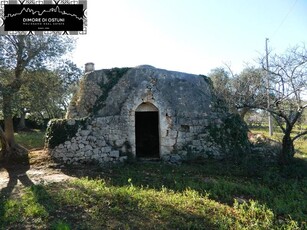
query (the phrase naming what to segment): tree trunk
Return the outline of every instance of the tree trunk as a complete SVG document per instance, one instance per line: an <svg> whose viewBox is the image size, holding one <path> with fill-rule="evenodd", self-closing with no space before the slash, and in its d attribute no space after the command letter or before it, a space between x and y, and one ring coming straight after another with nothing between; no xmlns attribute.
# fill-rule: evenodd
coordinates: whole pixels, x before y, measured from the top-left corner
<svg viewBox="0 0 307 230"><path fill-rule="evenodd" d="M243 108L239 111L239 114L242 120L244 121L245 116L247 113L248 111L249 113L250 108L245 107Z"/></svg>
<svg viewBox="0 0 307 230"><path fill-rule="evenodd" d="M25 119L26 115L26 111L25 113L24 109L22 109L21 114L20 120L18 126L18 130L22 130L26 128Z"/></svg>
<svg viewBox="0 0 307 230"><path fill-rule="evenodd" d="M282 165L284 165L289 164L292 160L294 156L295 152L293 141L290 136L291 131L289 131L287 130L282 140L282 149L281 151L279 160Z"/></svg>
<svg viewBox="0 0 307 230"><path fill-rule="evenodd" d="M7 145L7 151L10 152L15 146L14 128L13 126L12 111L11 104L12 100L12 96L10 95L4 94L3 97L3 106L4 124L4 129Z"/></svg>
<svg viewBox="0 0 307 230"><path fill-rule="evenodd" d="M0 127L0 139L1 145L0 160L3 157L5 157L7 152L8 152L8 145L5 134L1 126Z"/></svg>
<svg viewBox="0 0 307 230"><path fill-rule="evenodd" d="M4 134L2 129L1 128L0 134L2 149L2 154L6 159L7 160L15 156L21 156L25 154L27 154L27 150L23 147L16 144L15 141L13 124L12 113L11 105L12 99L12 95L10 94L4 94L3 97L3 105L4 125Z"/></svg>

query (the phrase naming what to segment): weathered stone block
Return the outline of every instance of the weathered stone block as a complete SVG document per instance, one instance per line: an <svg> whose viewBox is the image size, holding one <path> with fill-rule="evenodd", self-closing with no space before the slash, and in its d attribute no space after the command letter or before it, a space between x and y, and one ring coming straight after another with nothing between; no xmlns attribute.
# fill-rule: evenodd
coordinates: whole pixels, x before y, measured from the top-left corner
<svg viewBox="0 0 307 230"><path fill-rule="evenodd" d="M111 150L111 147L104 147L100 150L102 150L102 152L107 153L111 152L112 148Z"/></svg>
<svg viewBox="0 0 307 230"><path fill-rule="evenodd" d="M172 163L177 163L181 162L182 158L178 155L171 155L169 161Z"/></svg>
<svg viewBox="0 0 307 230"><path fill-rule="evenodd" d="M111 151L109 155L111 157L113 157L118 158L119 156L119 151L115 150L116 151Z"/></svg>
<svg viewBox="0 0 307 230"><path fill-rule="evenodd" d="M101 150L97 148L93 150L93 152L96 156L97 155L102 152L101 151Z"/></svg>
<svg viewBox="0 0 307 230"><path fill-rule="evenodd" d="M77 143L72 143L71 148L72 151L74 151L78 150L79 147Z"/></svg>
<svg viewBox="0 0 307 230"><path fill-rule="evenodd" d="M192 145L196 147L196 146L200 146L201 145L201 141L199 140L193 140L192 143Z"/></svg>
<svg viewBox="0 0 307 230"><path fill-rule="evenodd" d="M89 130L81 130L80 133L81 136L87 136L92 132Z"/></svg>
<svg viewBox="0 0 307 230"><path fill-rule="evenodd" d="M119 159L120 162L123 162L127 161L128 157L126 156L121 156Z"/></svg>
<svg viewBox="0 0 307 230"><path fill-rule="evenodd" d="M101 140L97 142L97 146L99 147L103 147L106 146L106 142L102 140Z"/></svg>
<svg viewBox="0 0 307 230"><path fill-rule="evenodd" d="M88 136L86 140L90 142L94 142L98 139L94 136Z"/></svg>

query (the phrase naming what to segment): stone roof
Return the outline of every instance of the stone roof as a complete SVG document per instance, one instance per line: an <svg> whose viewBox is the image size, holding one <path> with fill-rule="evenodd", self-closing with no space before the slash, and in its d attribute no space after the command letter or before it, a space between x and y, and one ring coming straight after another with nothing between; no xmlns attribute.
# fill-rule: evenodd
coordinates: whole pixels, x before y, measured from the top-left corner
<svg viewBox="0 0 307 230"><path fill-rule="evenodd" d="M206 113L210 113L211 109L212 94L210 80L206 77L202 75L198 75L156 68L149 65L143 65L132 68L118 68L98 70L92 72L85 75L81 83L79 92L68 111L69 117L81 117L88 116L94 112L99 116L111 116L126 113L143 102L148 101L158 107L164 107L169 109L171 113L175 113L179 116L201 116ZM71 116L73 112L75 115Z"/></svg>

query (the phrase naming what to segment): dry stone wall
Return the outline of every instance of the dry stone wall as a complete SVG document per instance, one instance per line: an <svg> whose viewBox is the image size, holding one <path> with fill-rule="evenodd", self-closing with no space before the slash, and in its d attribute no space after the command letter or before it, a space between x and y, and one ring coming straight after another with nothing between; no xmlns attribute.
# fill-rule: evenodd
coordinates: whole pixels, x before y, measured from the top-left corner
<svg viewBox="0 0 307 230"><path fill-rule="evenodd" d="M249 144L247 140L247 130L245 125L240 121L238 117L228 113L224 107L217 104L213 94L210 82L206 77L202 76L158 69L148 66L142 66L137 68L127 69L117 69L95 71L86 75L81 83L79 91L72 100L67 116L66 126L79 124L78 119L83 118L84 123L76 128L76 132L70 135L55 146L49 146L56 137L52 131L58 121L51 121L46 143L50 150L51 155L55 158L66 163L76 163L97 162L102 164L108 162L119 162L136 158L136 143L135 114L140 105L147 104L157 108L159 119L159 156L162 160L173 163L200 158L212 158L219 159L227 157L233 157L239 153L245 153L249 151Z"/></svg>
<svg viewBox="0 0 307 230"><path fill-rule="evenodd" d="M76 164L80 163L93 162L103 163L105 162L124 161L128 159L129 147L125 141L125 136L119 129L120 125L111 129L105 125L115 120L119 120L119 117L111 117L107 117L91 119L87 119L87 125L84 127L79 127L77 132L74 137L57 146L52 150L52 154L55 158L60 160L66 163L71 163ZM111 136L117 140L111 144L109 137ZM71 125L74 125L74 122L71 122ZM71 121L75 121L72 118Z"/></svg>

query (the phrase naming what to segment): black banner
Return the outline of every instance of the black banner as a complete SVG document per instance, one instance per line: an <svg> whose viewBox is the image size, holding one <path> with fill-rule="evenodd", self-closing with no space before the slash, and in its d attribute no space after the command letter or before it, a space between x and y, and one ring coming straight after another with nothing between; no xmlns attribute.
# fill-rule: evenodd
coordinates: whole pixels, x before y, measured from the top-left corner
<svg viewBox="0 0 307 230"><path fill-rule="evenodd" d="M9 4L4 6L4 31L83 31L83 16L84 18L83 5L81 4L62 4L58 5L50 4L45 4L37 5L33 4L25 5Z"/></svg>

